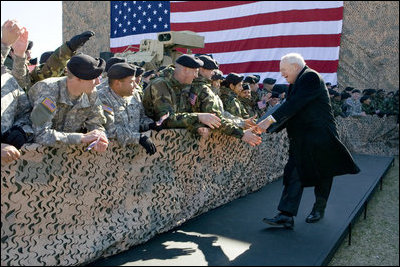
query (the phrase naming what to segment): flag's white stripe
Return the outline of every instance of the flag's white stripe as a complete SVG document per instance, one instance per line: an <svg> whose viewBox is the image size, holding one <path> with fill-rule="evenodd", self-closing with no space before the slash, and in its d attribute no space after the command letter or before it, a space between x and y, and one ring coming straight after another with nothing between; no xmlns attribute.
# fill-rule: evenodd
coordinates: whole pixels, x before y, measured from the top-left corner
<svg viewBox="0 0 400 267"><path fill-rule="evenodd" d="M157 33L145 33L147 34L142 34L126 36L124 37L114 38L110 38L110 48L127 46L129 45L136 44L139 46L142 39L152 39L156 40L157 38Z"/></svg>
<svg viewBox="0 0 400 267"><path fill-rule="evenodd" d="M243 40L254 38L272 37L281 36L311 35L320 34L339 34L342 30L342 20L338 21L314 22L281 23L281 24L253 26L244 28L207 32L197 32L197 34L205 37L205 43L212 43L228 41Z"/></svg>
<svg viewBox="0 0 400 267"><path fill-rule="evenodd" d="M323 9L343 7L343 1L268 1L261 1L261 2L245 4L236 6L208 10L185 12L171 12L170 16L171 20L171 23L176 23L197 22L210 21L242 17L258 14L278 12L282 11L297 10Z"/></svg>
<svg viewBox="0 0 400 267"><path fill-rule="evenodd" d="M248 50L242 51L233 52L217 53L213 53L213 58L217 60L220 64L224 64L241 63L252 61L272 61L276 60L280 61L281 57L289 53L298 53L302 55L306 62L309 60L339 60L339 47L295 47L291 48L289 47L287 48L261 49Z"/></svg>
<svg viewBox="0 0 400 267"><path fill-rule="evenodd" d="M285 23L270 25L262 25L236 29L208 32L197 32L197 34L205 37L205 43L212 43L229 41L242 40L253 38L273 37L280 36L312 35L319 34L340 34L342 30L342 20L338 21L314 22L289 23ZM157 39L157 33L152 33L148 34L144 34L115 38L110 38L110 48L125 46L132 44L140 44L141 39Z"/></svg>
<svg viewBox="0 0 400 267"><path fill-rule="evenodd" d="M245 77L251 75L258 75L260 76L260 80L259 83L263 83L261 82L266 78L272 78L277 80L276 83L279 84L288 84L288 82L281 76L280 72L254 72L250 73L240 73L245 76ZM329 82L333 85L337 84L337 73L320 73L323 78L325 82ZM229 73L224 73L224 75L227 75Z"/></svg>

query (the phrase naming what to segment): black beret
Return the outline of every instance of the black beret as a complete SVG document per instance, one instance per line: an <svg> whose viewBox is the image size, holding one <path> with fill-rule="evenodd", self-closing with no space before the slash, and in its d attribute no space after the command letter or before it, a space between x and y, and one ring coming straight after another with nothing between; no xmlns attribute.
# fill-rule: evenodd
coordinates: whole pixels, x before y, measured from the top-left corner
<svg viewBox="0 0 400 267"><path fill-rule="evenodd" d="M260 80L260 75L253 74L255 75L252 76L256 77L256 82L257 84Z"/></svg>
<svg viewBox="0 0 400 267"><path fill-rule="evenodd" d="M353 87L347 87L346 86L345 91L351 91L355 88Z"/></svg>
<svg viewBox="0 0 400 267"><path fill-rule="evenodd" d="M211 80L215 81L218 80L223 80L224 78L221 71L215 71L211 78Z"/></svg>
<svg viewBox="0 0 400 267"><path fill-rule="evenodd" d="M326 82L325 85L327 86L332 84L330 82Z"/></svg>
<svg viewBox="0 0 400 267"><path fill-rule="evenodd" d="M155 71L154 70L151 70L147 71L143 73L143 77L145 78L155 73Z"/></svg>
<svg viewBox="0 0 400 267"><path fill-rule="evenodd" d="M207 55L202 55L197 58L199 59L203 62L203 66L201 66L205 69L212 70L217 69L219 68L218 64L214 59Z"/></svg>
<svg viewBox="0 0 400 267"><path fill-rule="evenodd" d="M236 73L231 72L233 73L229 73L225 79L228 84L232 84L236 85L241 82L244 78L244 76L242 75L240 75Z"/></svg>
<svg viewBox="0 0 400 267"><path fill-rule="evenodd" d="M385 91L384 89L379 89L375 92L378 94Z"/></svg>
<svg viewBox="0 0 400 267"><path fill-rule="evenodd" d="M333 93L334 97L340 96L340 93L334 90Z"/></svg>
<svg viewBox="0 0 400 267"><path fill-rule="evenodd" d="M275 91L274 90L271 94L271 98L279 98L279 93Z"/></svg>
<svg viewBox="0 0 400 267"><path fill-rule="evenodd" d="M251 76L247 76L244 80L244 83L256 84L257 82L257 78L255 76L249 75Z"/></svg>
<svg viewBox="0 0 400 267"><path fill-rule="evenodd" d="M361 91L357 89L355 89L350 92L352 93L361 93Z"/></svg>
<svg viewBox="0 0 400 267"><path fill-rule="evenodd" d="M100 58L94 58L85 54L81 53L76 55L71 57L71 58L67 64L68 69L72 74L81 79L86 80L93 80L101 75L104 69L105 65L105 61Z"/></svg>
<svg viewBox="0 0 400 267"><path fill-rule="evenodd" d="M243 84L243 91L248 90L250 90L250 87L248 83L244 83L246 84Z"/></svg>
<svg viewBox="0 0 400 267"><path fill-rule="evenodd" d="M365 95L371 95L377 92L376 91L375 89L367 88L369 89L364 89L363 92Z"/></svg>
<svg viewBox="0 0 400 267"><path fill-rule="evenodd" d="M177 63L183 66L190 68L198 68L203 66L203 61L200 60L191 55L184 54L177 58L176 63Z"/></svg>
<svg viewBox="0 0 400 267"><path fill-rule="evenodd" d="M112 65L116 64L117 63L121 63L126 62L126 59L125 58L117 57L112 57L108 59L105 66L105 72L109 72L108 71Z"/></svg>
<svg viewBox="0 0 400 267"><path fill-rule="evenodd" d="M360 102L362 103L366 100L371 98L370 97L369 95L365 95L360 98Z"/></svg>
<svg viewBox="0 0 400 267"><path fill-rule="evenodd" d="M131 64L133 68L136 68L136 72L135 77L137 77L143 74L145 69L141 67L137 66Z"/></svg>
<svg viewBox="0 0 400 267"><path fill-rule="evenodd" d="M276 80L276 79L269 78L265 78L263 81L263 83L268 84L275 84Z"/></svg>
<svg viewBox="0 0 400 267"><path fill-rule="evenodd" d="M287 92L288 90L288 86L285 84L275 84L272 89L273 93L274 91L279 93L280 94L284 92Z"/></svg>
<svg viewBox="0 0 400 267"><path fill-rule="evenodd" d="M109 70L107 74L110 79L122 79L129 76L134 76L136 71L136 67L131 64L129 64L125 62L121 63L117 63L112 65Z"/></svg>
<svg viewBox="0 0 400 267"><path fill-rule="evenodd" d="M39 62L41 64L46 62L48 58L52 55L54 51L46 51L48 52L44 52L41 56Z"/></svg>
<svg viewBox="0 0 400 267"><path fill-rule="evenodd" d="M349 92L344 91L342 92L341 93L341 99L346 99L352 96L348 93Z"/></svg>

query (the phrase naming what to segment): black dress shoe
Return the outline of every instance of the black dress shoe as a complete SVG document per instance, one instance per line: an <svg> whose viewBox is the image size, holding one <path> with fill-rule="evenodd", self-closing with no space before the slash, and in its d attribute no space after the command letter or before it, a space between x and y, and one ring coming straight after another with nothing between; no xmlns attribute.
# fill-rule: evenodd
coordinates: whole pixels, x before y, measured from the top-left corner
<svg viewBox="0 0 400 267"><path fill-rule="evenodd" d="M292 229L294 226L294 220L292 216L288 216L284 215L281 213L280 213L273 218L265 218L261 221L270 225L277 226L283 226L284 228L288 228Z"/></svg>
<svg viewBox="0 0 400 267"><path fill-rule="evenodd" d="M315 210L313 210L308 216L306 219L306 222L309 223L314 223L318 221L324 217L324 212L319 211Z"/></svg>

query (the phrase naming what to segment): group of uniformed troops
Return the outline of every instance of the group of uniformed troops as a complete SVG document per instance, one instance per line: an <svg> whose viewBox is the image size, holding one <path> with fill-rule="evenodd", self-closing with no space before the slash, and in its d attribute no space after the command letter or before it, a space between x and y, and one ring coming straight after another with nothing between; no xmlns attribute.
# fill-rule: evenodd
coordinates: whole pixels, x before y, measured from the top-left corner
<svg viewBox="0 0 400 267"><path fill-rule="evenodd" d="M140 144L150 156L156 152L156 147L147 133L150 129L158 131L167 128L185 128L199 138L207 138L213 130L238 138L252 146L260 145L262 132L257 123L270 114L284 101L288 86L283 84L275 84L276 80L269 78L263 79L263 88L259 88L260 76L254 75L245 77L236 73L229 73L224 77L218 63L209 55L196 56L184 54L179 57L173 65L163 66L156 70L147 70L127 62L124 58L112 57L107 61L77 52L95 33L89 31L75 36L58 48L43 55L39 64L30 71L27 65L27 53L29 46L27 29L18 25L15 20L7 20L2 27L1 60L1 91L2 101L1 105L2 163L18 159L20 155L18 150L24 143L33 142L45 145L54 145L59 142L67 144L87 144L87 150L106 151L110 139L114 139L122 146L133 144ZM11 70L3 64L8 59L12 58Z"/></svg>
<svg viewBox="0 0 400 267"><path fill-rule="evenodd" d="M326 83L331 99L331 103L334 114L334 116L349 117L354 117L372 115L380 117L389 116L397 116L397 121L399 117L399 89L396 92L390 91L386 93L384 89L375 89L369 88L361 90L351 87L347 87L342 90L338 89L336 86L332 88L330 83Z"/></svg>

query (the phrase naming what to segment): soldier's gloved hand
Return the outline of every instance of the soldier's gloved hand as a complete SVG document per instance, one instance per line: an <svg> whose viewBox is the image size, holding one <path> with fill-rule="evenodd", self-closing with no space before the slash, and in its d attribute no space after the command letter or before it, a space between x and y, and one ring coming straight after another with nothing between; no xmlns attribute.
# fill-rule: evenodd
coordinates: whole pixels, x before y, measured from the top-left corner
<svg viewBox="0 0 400 267"><path fill-rule="evenodd" d="M69 48L74 52L79 48L83 46L89 39L90 37L94 36L94 32L92 31L87 31L85 32L80 34L73 37L68 41L66 42Z"/></svg>
<svg viewBox="0 0 400 267"><path fill-rule="evenodd" d="M144 135L141 135L139 140L139 144L143 146L146 150L146 153L152 155L156 152L156 148L152 140L148 137Z"/></svg>

